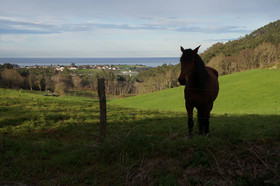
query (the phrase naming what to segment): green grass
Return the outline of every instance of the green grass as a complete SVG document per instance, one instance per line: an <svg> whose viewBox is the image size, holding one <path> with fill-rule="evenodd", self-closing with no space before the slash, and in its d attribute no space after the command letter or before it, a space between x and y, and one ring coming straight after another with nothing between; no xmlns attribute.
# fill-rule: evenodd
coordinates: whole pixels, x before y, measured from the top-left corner
<svg viewBox="0 0 280 186"><path fill-rule="evenodd" d="M110 100L109 104L122 106L125 107L135 108L142 109L161 110L166 111L185 111L184 104L185 106L184 97L184 93L183 95L184 88L182 87L176 87L178 88L169 89L152 93L141 95L130 97Z"/></svg>
<svg viewBox="0 0 280 186"><path fill-rule="evenodd" d="M274 113L272 107L261 113L261 109L256 108L260 114L251 114L244 105L241 114L234 108L235 112L223 111L227 106L218 107L221 111L211 119L211 138L207 139L197 135L197 128L193 140L188 139L187 130L187 115L183 112L167 111L163 109L151 110L132 108L126 108L109 104L107 108L107 132L104 144L98 143L99 127L99 104L98 100L88 98L64 96L60 97L42 96L41 92L18 90L0 89L0 185L17 185L21 184L42 185L216 185L249 185L280 184L280 168L278 164L280 160L280 118L278 112ZM238 82L238 74L221 78L221 83L230 86L226 82ZM266 71L251 71L242 73L245 79L251 73ZM165 98L171 97L168 92L173 93L174 89L165 91ZM182 94L179 90L183 88L177 88L178 94ZM221 91L221 95L226 94Z"/></svg>
<svg viewBox="0 0 280 186"><path fill-rule="evenodd" d="M257 69L256 70L252 70L219 77L220 91L217 99L214 104L213 114L280 114L280 96L279 92L280 82L280 69L267 70ZM184 86L153 93L120 99L116 99L109 102L112 104L128 107L146 109L152 109L170 111L180 111L185 112L184 95Z"/></svg>
<svg viewBox="0 0 280 186"><path fill-rule="evenodd" d="M264 70L258 69L252 70L225 76L221 77L219 81L221 85L220 94L215 104L214 113L223 113L246 114L280 114L280 96L279 92L280 84L280 69L266 69Z"/></svg>

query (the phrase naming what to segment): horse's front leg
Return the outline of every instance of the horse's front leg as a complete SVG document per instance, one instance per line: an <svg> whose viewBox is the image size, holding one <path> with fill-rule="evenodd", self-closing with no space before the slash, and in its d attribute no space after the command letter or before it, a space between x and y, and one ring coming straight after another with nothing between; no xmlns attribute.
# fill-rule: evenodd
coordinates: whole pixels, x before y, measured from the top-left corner
<svg viewBox="0 0 280 186"><path fill-rule="evenodd" d="M186 107L188 115L188 123L189 137L192 138L193 136L193 128L194 124L193 117L193 108L195 108L186 102Z"/></svg>
<svg viewBox="0 0 280 186"><path fill-rule="evenodd" d="M210 111L211 111L213 107L213 103L211 104L209 104L202 107L198 108L198 114L199 130L199 134L201 135L206 134L204 135L209 136L209 125Z"/></svg>

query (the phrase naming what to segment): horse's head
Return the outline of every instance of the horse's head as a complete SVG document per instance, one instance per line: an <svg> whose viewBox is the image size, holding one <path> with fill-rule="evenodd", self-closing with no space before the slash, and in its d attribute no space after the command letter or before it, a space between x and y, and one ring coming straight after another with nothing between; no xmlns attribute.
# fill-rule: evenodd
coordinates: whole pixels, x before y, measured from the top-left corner
<svg viewBox="0 0 280 186"><path fill-rule="evenodd" d="M179 77L178 80L181 85L186 85L187 80L190 78L195 69L195 61L198 50L200 46L199 46L193 50L191 49L187 49L185 50L182 46L181 49L182 53L183 53L180 59L181 65L181 72Z"/></svg>

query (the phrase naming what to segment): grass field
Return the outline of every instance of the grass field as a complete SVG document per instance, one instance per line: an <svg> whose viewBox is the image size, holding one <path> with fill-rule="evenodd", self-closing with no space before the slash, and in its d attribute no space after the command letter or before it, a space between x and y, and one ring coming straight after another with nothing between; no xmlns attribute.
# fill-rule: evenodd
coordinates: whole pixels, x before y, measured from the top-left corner
<svg viewBox="0 0 280 186"><path fill-rule="evenodd" d="M149 98L153 106L148 109L129 108L113 105L114 100L109 103L107 116L108 122L106 140L101 145L97 140L99 132L99 101L88 98L66 96L60 97L42 96L41 92L18 90L0 89L0 185L17 185L21 184L50 185L265 185L280 185L280 117L278 107L270 107L263 109L251 102L263 102L265 106L273 104L280 99L276 94L278 83L271 86L263 80L262 87L270 87L272 91L261 95L257 91L254 97L262 100L254 100L251 93L241 93L237 90L239 79L243 79L249 81L241 88L244 92L250 83L249 79L253 77L256 79L260 78L259 73L269 79L277 77L278 70L254 70L220 78L221 88L220 96L217 101L214 116L211 120L211 138L207 139L202 136L198 136L196 129L194 139L190 140L187 135L187 115L176 105L172 106L170 101L169 109L165 110L160 104L162 99ZM182 87L155 93L166 98L166 100L180 98ZM235 100L230 106L223 105L223 101L228 104L227 96ZM258 87L259 80L251 82L250 87ZM135 101L133 106L140 105L144 101ZM225 90L235 91L235 96ZM247 104L243 105L241 100L246 100ZM265 99L263 95L271 96ZM173 94L176 90L179 95ZM248 95L248 99L243 97Z"/></svg>
<svg viewBox="0 0 280 186"><path fill-rule="evenodd" d="M213 114L280 114L280 69L269 69L265 70L258 69L252 70L219 77L220 89L218 97L214 104ZM184 95L184 86L166 90L149 94L113 100L109 104L121 105L120 106L144 109L150 109L170 111L180 111L185 112Z"/></svg>

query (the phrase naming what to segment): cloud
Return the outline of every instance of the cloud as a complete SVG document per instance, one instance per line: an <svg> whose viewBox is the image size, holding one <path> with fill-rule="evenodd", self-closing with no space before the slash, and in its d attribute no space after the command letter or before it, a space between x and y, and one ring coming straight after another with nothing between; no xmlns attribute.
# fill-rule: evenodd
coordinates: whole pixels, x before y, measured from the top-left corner
<svg viewBox="0 0 280 186"><path fill-rule="evenodd" d="M58 33L60 32L56 32L44 30L34 30L22 29L12 28L10 29L0 28L0 34L45 34Z"/></svg>
<svg viewBox="0 0 280 186"><path fill-rule="evenodd" d="M192 31L206 33L211 30L221 32L243 32L245 29L233 29L224 27L220 29L212 29L208 24L231 25L245 25L249 23L249 27L257 23L263 25L259 22L268 22L261 20L271 16L273 17L269 21L273 20L275 16L278 17L280 2L279 0L269 0L265 1L257 0L223 0L214 0L210 1L206 0L187 1L177 0L144 0L140 1L122 0L106 0L102 1L98 0L80 0L82 1L72 0L63 1L51 0L46 1L40 0L1 0L0 15L9 17L22 18L24 21L14 20L13 24L17 24L24 27L20 29L12 27L16 30L2 30L2 33L9 31L19 34L21 30L27 34L30 29L25 27L29 27L33 32L38 34L56 32L81 31L85 30L90 31L97 29L150 30L157 30L182 31L190 32ZM51 24L34 22L33 20L46 20L50 20ZM96 23L87 23L87 20L99 20L104 20ZM131 23L118 24L114 21L121 22L128 19ZM52 23L58 21L60 25L57 29ZM78 19L76 23L68 20ZM243 19L236 19L237 16ZM233 21L233 16L236 20ZM3 23L1 22L1 29ZM257 18L256 15L261 18Z"/></svg>
<svg viewBox="0 0 280 186"><path fill-rule="evenodd" d="M5 17L0 17L0 34L48 34L68 32L76 32L102 30L132 30L184 32L209 33L214 33L218 34L223 33L248 33L248 28L257 28L256 24L263 25L263 22L267 23L267 20L254 19L255 14L263 17L274 16L279 13L278 7L280 6L280 0L269 0L265 1L257 0L249 0L245 1L241 0L223 0L214 0L210 1L206 0L189 1L173 0L144 0L140 1L122 0L107 0L103 1L97 0L83 0L79 1L75 0L60 1L54 0L43 1L33 0L1 0L0 12L0 16L7 16Z"/></svg>
<svg viewBox="0 0 280 186"><path fill-rule="evenodd" d="M206 27L180 27L176 29L176 31L183 32L193 32L208 33L213 34L230 33L248 33L248 31L252 31L243 27L237 26L210 26Z"/></svg>
<svg viewBox="0 0 280 186"><path fill-rule="evenodd" d="M132 49L136 49L144 56L148 54L147 50L172 51L180 45L187 45L190 47L195 47L202 43L204 47L210 46L211 42L209 39L220 41L219 38L237 38L250 32L268 23L279 19L279 12L280 0L269 0L265 1L261 0L210 0L183 1L181 0L143 0L139 1L127 0L78 0L0 0L0 51L4 56L6 50L6 56L20 55L31 56L40 55L36 51L42 48L41 56L48 56L48 54L55 56L71 55L88 56L106 56L108 52L116 50L117 48L128 53L123 56L128 56L133 54ZM116 54L110 53L111 57ZM164 51L161 55L165 55Z"/></svg>
<svg viewBox="0 0 280 186"><path fill-rule="evenodd" d="M226 14L233 14L242 16L245 15L251 15L260 14L264 15L272 14L276 15L279 14L280 0L265 0L267 1L259 0L234 0L236 1L228 0L198 0L194 1L180 0L143 0L139 1L127 0L106 0L102 1L98 0L66 0L68 1L62 0L59 1L55 0L1 0L0 13L8 15L18 15L25 16L40 15L48 17L50 16L59 18L64 17L75 17L79 16L86 17L114 17L118 16L123 17L132 17L134 18L146 16L162 16L171 15L177 17L196 17L201 15L207 18L207 16L222 16Z"/></svg>
<svg viewBox="0 0 280 186"><path fill-rule="evenodd" d="M0 35L0 41L5 42L13 42L17 43L25 41L27 38L26 36L20 35L14 36L16 35Z"/></svg>
<svg viewBox="0 0 280 186"><path fill-rule="evenodd" d="M25 21L17 20L6 18L0 18L0 26L1 24L0 30L0 34L42 34L59 33L59 31L56 26L50 24L42 23L38 23L30 21Z"/></svg>
<svg viewBox="0 0 280 186"><path fill-rule="evenodd" d="M232 41L240 38L220 38L222 39L216 38L218 39L208 39L204 41L209 42L215 43L218 42L225 42Z"/></svg>
<svg viewBox="0 0 280 186"><path fill-rule="evenodd" d="M146 20L142 22L140 18L137 24L115 23L110 23L110 20L106 20L109 22L102 23L99 21L94 21L84 20L84 22L72 22L50 23L50 21L46 22L38 22L27 20L23 20L8 18L0 18L0 34L50 34L68 32L79 32L101 30L132 30L137 31L141 30L150 31L162 31L189 32L212 33L244 33L249 31L239 26L213 26L210 21L209 23L195 19L168 18L162 17L150 18L148 24ZM204 22L202 27L200 22Z"/></svg>

